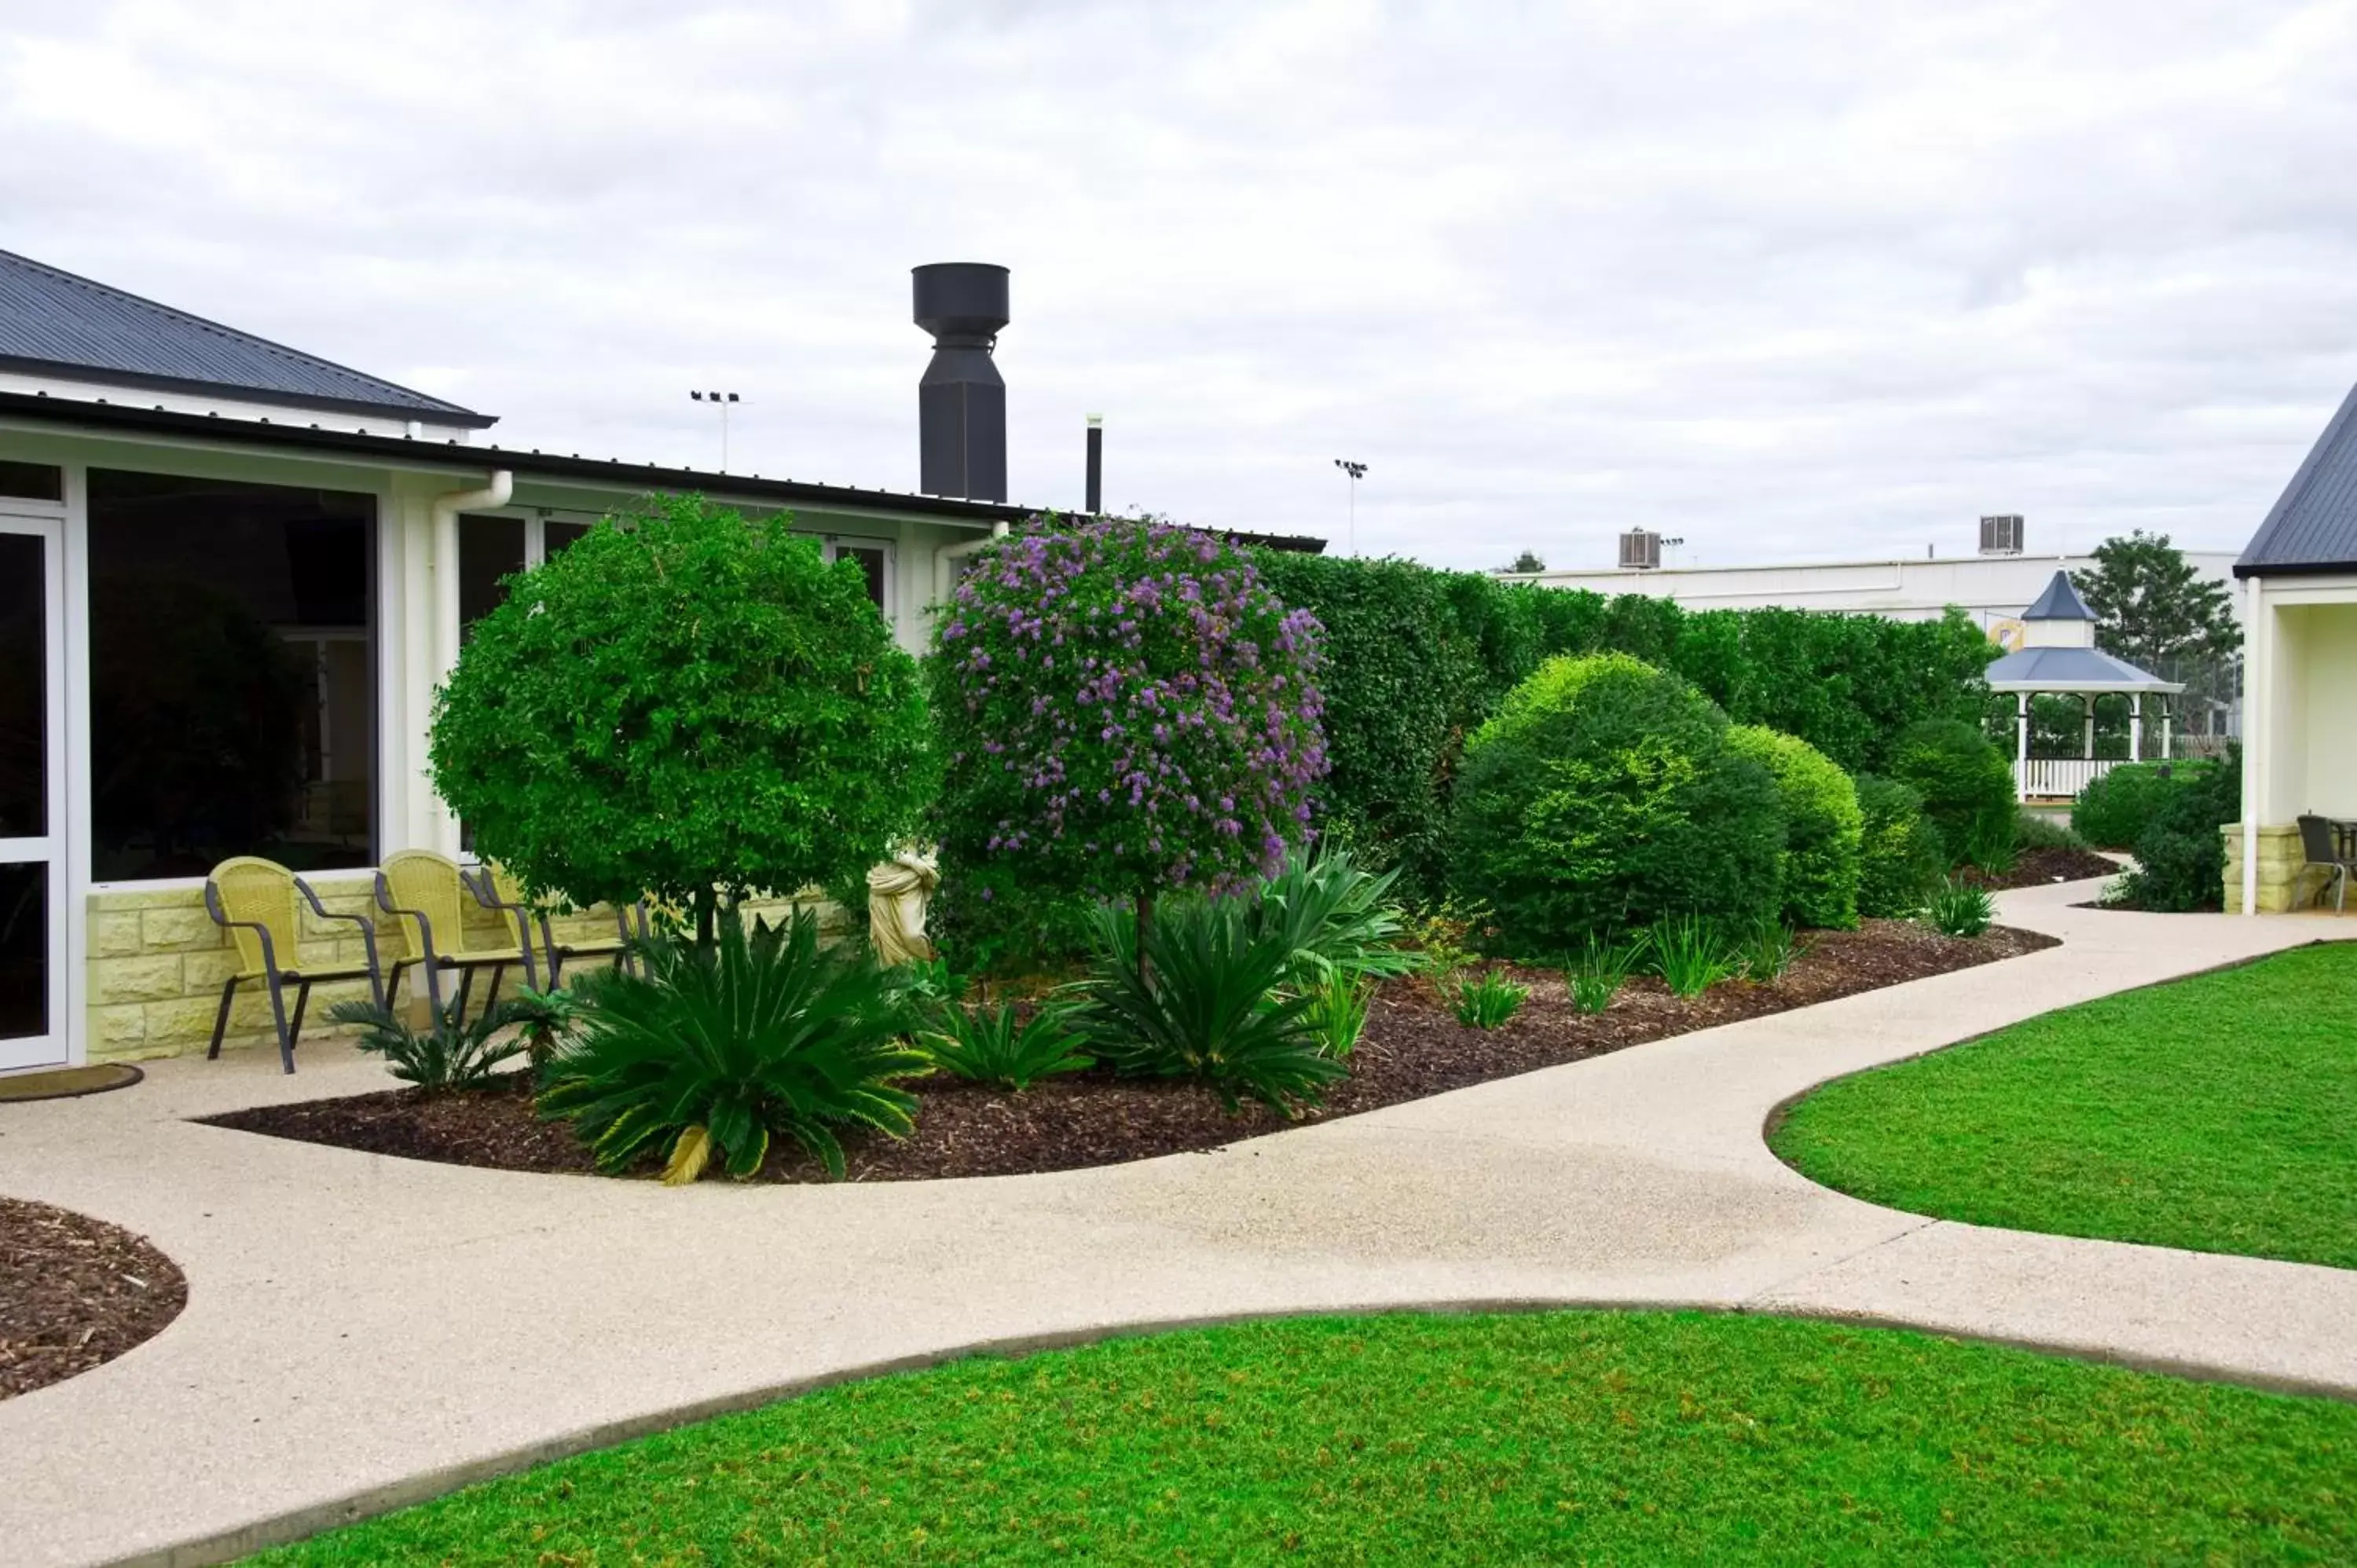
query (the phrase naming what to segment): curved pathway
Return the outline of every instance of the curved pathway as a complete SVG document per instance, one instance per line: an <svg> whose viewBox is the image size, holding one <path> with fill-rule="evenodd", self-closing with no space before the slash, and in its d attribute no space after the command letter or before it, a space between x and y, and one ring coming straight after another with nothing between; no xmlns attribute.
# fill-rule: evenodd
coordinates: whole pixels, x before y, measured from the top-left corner
<svg viewBox="0 0 2357 1568"><path fill-rule="evenodd" d="M148 1083L118 1094L0 1109L0 1193L75 1208L146 1234L186 1269L190 1305L158 1338L90 1374L0 1404L0 1536L11 1563L213 1562L485 1475L861 1371L920 1363L974 1345L1039 1345L1145 1326L1306 1310L1513 1304L1696 1305L1910 1325L2357 1399L2357 1272L1976 1228L1882 1209L1817 1187L1777 1162L1759 1135L1771 1108L1815 1082L1971 1036L2056 1007L2319 939L2357 937L2357 921L2131 915L2071 908L2094 883L2005 895L2001 918L2064 938L2049 951L1692 1035L1220 1150L1092 1171L920 1184L666 1189L651 1184L480 1171L375 1156L192 1124L190 1115L384 1086L374 1063L316 1044L292 1080L263 1057L152 1063Z"/></svg>

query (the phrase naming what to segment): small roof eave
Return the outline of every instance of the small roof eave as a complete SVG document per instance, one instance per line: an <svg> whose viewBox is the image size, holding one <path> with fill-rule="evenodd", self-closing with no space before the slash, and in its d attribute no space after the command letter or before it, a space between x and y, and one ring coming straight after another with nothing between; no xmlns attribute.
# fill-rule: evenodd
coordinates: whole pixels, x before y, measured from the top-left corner
<svg viewBox="0 0 2357 1568"><path fill-rule="evenodd" d="M2128 694L2143 693L2175 694L2183 692L2183 684L2148 677L2146 681L2130 682L2101 681L2088 682L2030 679L2013 681L1991 679L1986 683L1992 692L2067 694L2075 693L2120 693Z"/></svg>
<svg viewBox="0 0 2357 1568"><path fill-rule="evenodd" d="M2041 647L2017 650L1991 661L1984 676L1992 692L2078 693L2175 693L2183 690L2181 682L2169 682L2096 649Z"/></svg>

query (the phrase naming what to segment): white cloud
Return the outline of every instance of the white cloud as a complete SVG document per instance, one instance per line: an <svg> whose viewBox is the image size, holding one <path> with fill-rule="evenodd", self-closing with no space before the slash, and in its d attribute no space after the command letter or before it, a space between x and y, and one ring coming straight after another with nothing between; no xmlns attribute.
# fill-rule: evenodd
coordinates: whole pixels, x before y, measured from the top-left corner
<svg viewBox="0 0 2357 1568"><path fill-rule="evenodd" d="M965 258L1012 266L1016 319L1002 338L1017 500L1076 502L1083 413L1108 415L1108 499L1222 526L1340 533L1345 500L1333 456L1365 458L1361 546L1477 566L1533 546L1558 564L1607 562L1619 528L1659 525L1713 560L1968 548L1979 511L2024 510L2040 549L2156 524L2206 548L2246 538L2357 368L2357 11L2352 4L1686 5L1605 6L1214 4L413 5L146 4L15 5L0 55L0 244L500 413L503 442L669 461L710 461L717 440L690 385L743 392L731 440L740 467L872 486L911 487L923 336L908 320L908 266Z"/></svg>

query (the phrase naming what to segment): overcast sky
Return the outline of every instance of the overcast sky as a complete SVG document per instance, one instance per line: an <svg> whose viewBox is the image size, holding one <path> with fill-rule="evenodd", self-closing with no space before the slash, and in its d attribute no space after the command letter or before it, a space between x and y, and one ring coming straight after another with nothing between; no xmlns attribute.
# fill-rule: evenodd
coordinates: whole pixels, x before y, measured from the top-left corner
<svg viewBox="0 0 2357 1568"><path fill-rule="evenodd" d="M2357 373L2357 5L2152 0L1585 5L942 3L291 4L8 0L0 30L0 245L499 414L502 444L709 467L718 434L690 386L739 391L733 468L905 490L917 482L916 389L929 341L908 319L911 264L972 259L1011 267L1014 318L997 350L1009 388L1011 499L1045 507L1081 500L1083 415L1107 416L1107 502L1232 528L1345 535L1344 456L1364 460L1357 544L1460 567L1496 564L1528 546L1557 566L1609 564L1620 529L1657 527L1704 563L1971 551L1977 514L2023 511L2033 550L2080 549L2138 525L2208 549L2241 546Z"/></svg>

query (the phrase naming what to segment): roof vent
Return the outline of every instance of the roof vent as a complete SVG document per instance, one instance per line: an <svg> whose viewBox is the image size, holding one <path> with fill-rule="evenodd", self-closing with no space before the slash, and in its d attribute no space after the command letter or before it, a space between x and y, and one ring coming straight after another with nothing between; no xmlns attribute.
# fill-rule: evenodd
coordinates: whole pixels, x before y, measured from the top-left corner
<svg viewBox="0 0 2357 1568"><path fill-rule="evenodd" d="M937 263L913 268L913 314L916 324L935 337L935 351L920 382L920 489L925 494L1005 502L1006 495L1006 390L993 361L996 335L1009 320L1009 270L985 263Z"/></svg>
<svg viewBox="0 0 2357 1568"><path fill-rule="evenodd" d="M1986 556L2010 556L2022 554L2024 548L2024 517L2020 514L1983 515L1979 520L1979 554Z"/></svg>
<svg viewBox="0 0 2357 1568"><path fill-rule="evenodd" d="M1654 570L1661 566L1662 537L1656 532L1645 530L1632 530L1619 536L1619 566L1624 570Z"/></svg>

